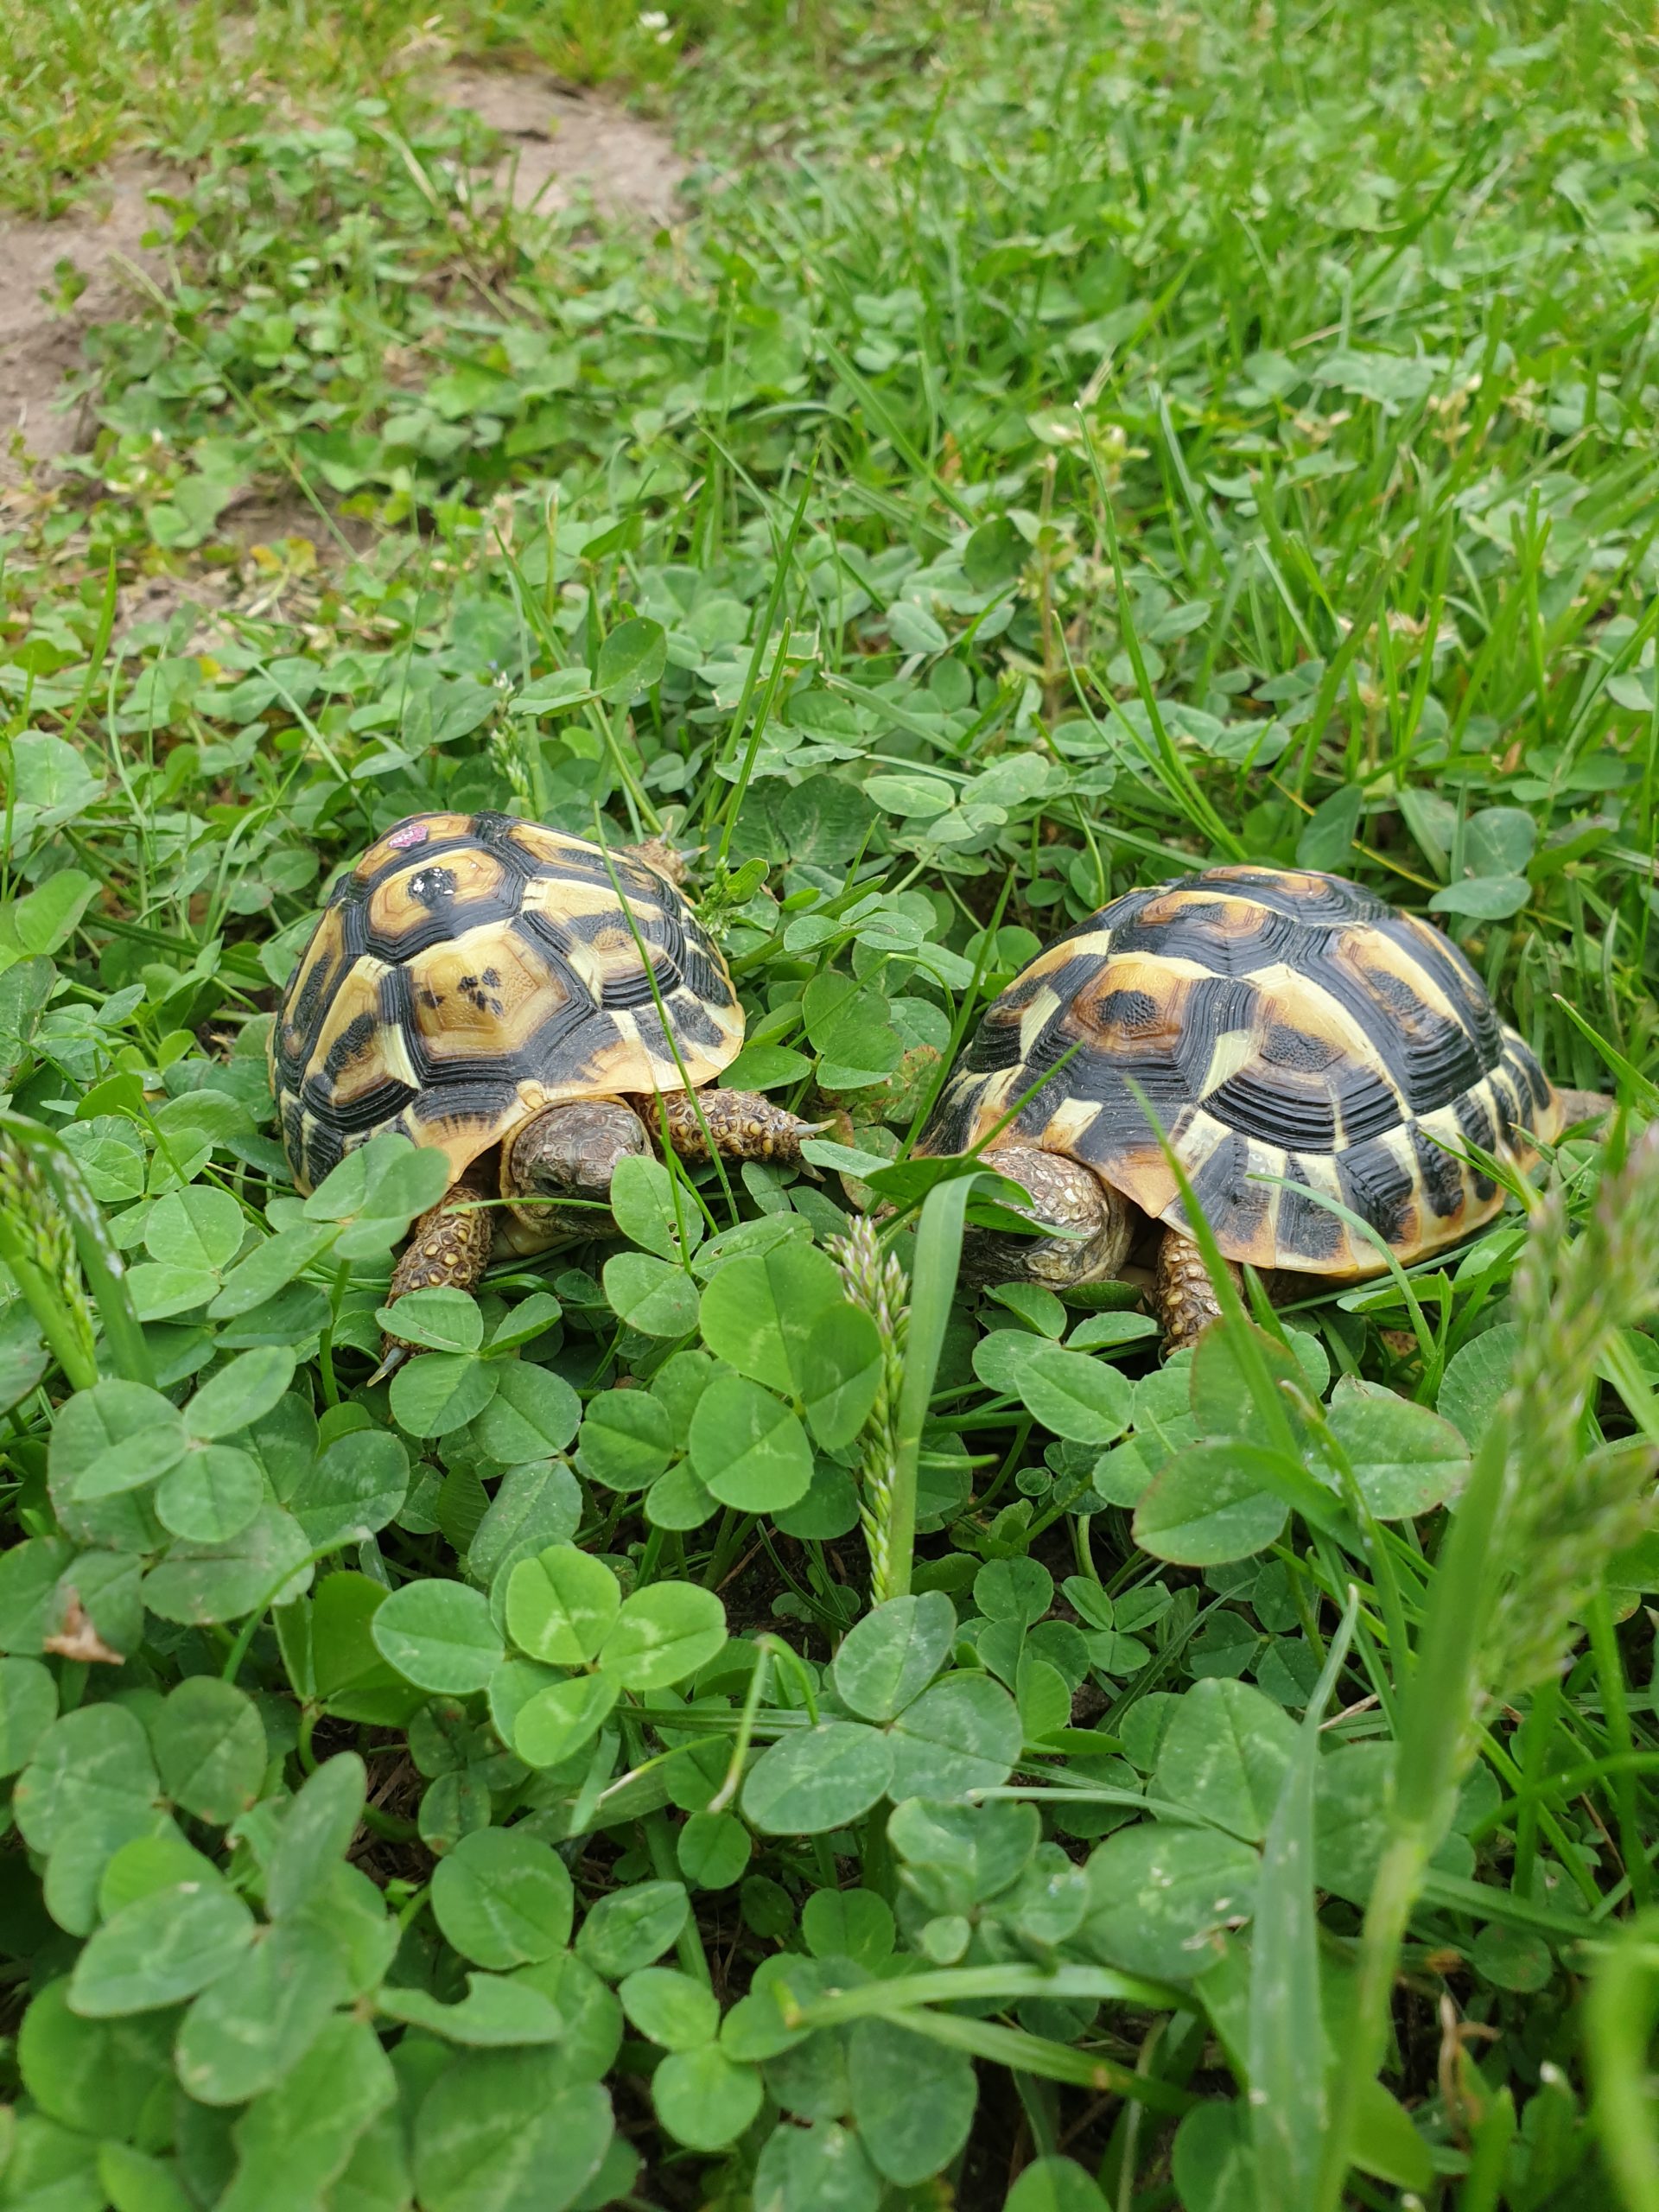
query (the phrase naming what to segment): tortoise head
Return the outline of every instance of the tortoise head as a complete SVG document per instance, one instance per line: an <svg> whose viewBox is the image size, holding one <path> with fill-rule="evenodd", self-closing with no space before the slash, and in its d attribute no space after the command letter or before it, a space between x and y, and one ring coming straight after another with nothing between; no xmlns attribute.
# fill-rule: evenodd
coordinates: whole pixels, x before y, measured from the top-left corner
<svg viewBox="0 0 1659 2212"><path fill-rule="evenodd" d="M587 1202L582 1212L556 1225L569 1230L589 1227L602 1233L606 1226L589 1208L607 1202L615 1166L621 1157L647 1154L650 1141L639 1116L619 1100L601 1098L570 1102L545 1108L529 1120L507 1143L503 1158L502 1192L511 1209L530 1226L554 1226L545 1199Z"/></svg>

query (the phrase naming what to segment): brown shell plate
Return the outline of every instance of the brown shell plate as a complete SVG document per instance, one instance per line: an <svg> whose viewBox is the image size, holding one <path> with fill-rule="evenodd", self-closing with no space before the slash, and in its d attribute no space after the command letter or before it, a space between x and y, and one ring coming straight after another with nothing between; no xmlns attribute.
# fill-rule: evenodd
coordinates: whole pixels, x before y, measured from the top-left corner
<svg viewBox="0 0 1659 2212"><path fill-rule="evenodd" d="M1484 988L1462 954L1437 931L1347 880L1321 874L1228 867L1124 895L1048 946L988 1010L918 1142L924 1154L960 1153L983 1141L1017 1105L1002 1138L1077 1158L1158 1220L1185 1225L1179 1188L1153 1130L1166 1137L1224 1254L1233 1260L1322 1274L1364 1277L1389 1264L1375 1242L1319 1200L1322 1195L1369 1225L1402 1261L1414 1260L1462 1238L1500 1211L1503 1193L1491 1178L1442 1147L1472 1146L1519 1166L1560 1127L1560 1105L1527 1044L1498 1020Z"/></svg>
<svg viewBox="0 0 1659 2212"><path fill-rule="evenodd" d="M711 1082L741 1049L744 1022L722 957L676 887L636 857L505 815L416 815L389 830L337 886L289 982L270 1043L270 1070L285 1148L297 1188L309 1192L349 1149L386 1130L446 1152L455 1174L543 1106L588 1096L665 1093Z"/></svg>

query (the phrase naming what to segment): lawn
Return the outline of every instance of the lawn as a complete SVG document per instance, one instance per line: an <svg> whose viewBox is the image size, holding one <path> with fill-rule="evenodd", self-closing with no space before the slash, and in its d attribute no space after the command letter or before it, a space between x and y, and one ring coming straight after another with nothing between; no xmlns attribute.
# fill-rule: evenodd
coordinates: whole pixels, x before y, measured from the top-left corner
<svg viewBox="0 0 1659 2212"><path fill-rule="evenodd" d="M1659 1421L1659 1152L1641 1133L1656 1097L1659 39L1650 13L1614 3L774 0L641 11L610 1L14 0L0 22L0 272L73 368L54 462L0 452L0 1750L10 1806L0 1866L0 2207L30 2212L584 2212L601 2207L1050 2212L1656 2212L1659 1780L1649 1497ZM1236 861L1347 876L1444 929L1556 1082L1618 1093L1613 1122L1551 1148L1488 1229L1454 1251L1275 1306L1257 1280L1197 1349L1165 1358L1136 1285L969 1287L958 1253L997 1188L912 1147L980 1015L1044 944L1128 889ZM632 1160L606 1225L399 1309L422 1355L375 1377L391 1262L447 1179L440 1154L385 1136L296 1193L265 1072L276 1007L335 880L404 817L489 810L601 842L671 845L747 1024L727 1079L825 1126L802 1162ZM512 118L558 100L588 181L534 196L562 148Z"/></svg>

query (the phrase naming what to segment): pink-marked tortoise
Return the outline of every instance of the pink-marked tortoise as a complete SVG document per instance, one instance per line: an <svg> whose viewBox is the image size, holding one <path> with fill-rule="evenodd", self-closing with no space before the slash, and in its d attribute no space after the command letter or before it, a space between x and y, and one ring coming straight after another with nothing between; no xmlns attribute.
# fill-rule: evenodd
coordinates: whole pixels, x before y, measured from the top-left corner
<svg viewBox="0 0 1659 2212"><path fill-rule="evenodd" d="M972 1231L964 1261L980 1281L1030 1280L1059 1287L1115 1279L1142 1237L1156 1230L1152 1298L1171 1349L1191 1343L1218 1313L1216 1294L1188 1230L1179 1188L1147 1118L1149 1110L1180 1163L1226 1261L1295 1274L1357 1281L1385 1270L1383 1253L1318 1198L1338 1201L1408 1263L1463 1239L1500 1211L1503 1192L1492 1178L1443 1147L1471 1146L1518 1167L1565 1128L1607 1109L1605 1097L1553 1087L1522 1038L1500 1020L1469 962L1440 932L1351 882L1323 874L1235 865L1121 896L1045 949L989 1008L918 1142L920 1154L959 1154L982 1142L1026 1098L982 1157L1029 1192L1033 1220L1073 1234L1039 1239Z"/></svg>
<svg viewBox="0 0 1659 2212"><path fill-rule="evenodd" d="M446 1154L454 1180L443 1200L416 1223L391 1279L391 1300L423 1286L476 1284L494 1249L524 1254L596 1224L619 1159L645 1153L663 1126L679 1156L789 1160L813 1128L753 1092L707 1088L741 1049L745 1021L722 957L664 869L673 859L661 848L612 850L505 814L418 814L381 836L337 886L289 983L270 1041L270 1069L284 1147L297 1188L308 1193L350 1149L391 1130ZM407 1349L388 1338L388 1368Z"/></svg>

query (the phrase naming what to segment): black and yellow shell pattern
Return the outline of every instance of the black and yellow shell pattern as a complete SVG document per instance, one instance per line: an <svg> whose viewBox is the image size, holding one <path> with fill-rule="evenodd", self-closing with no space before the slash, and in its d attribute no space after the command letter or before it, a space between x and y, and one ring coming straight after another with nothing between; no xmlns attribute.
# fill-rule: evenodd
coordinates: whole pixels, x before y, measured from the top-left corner
<svg viewBox="0 0 1659 2212"><path fill-rule="evenodd" d="M741 1049L744 1020L722 957L674 886L636 858L504 814L413 816L384 834L336 887L289 983L270 1042L270 1070L284 1145L297 1188L309 1192L347 1151L379 1132L397 1131L447 1154L456 1175L542 1107L582 1096L671 1092L711 1081Z"/></svg>
<svg viewBox="0 0 1659 2212"><path fill-rule="evenodd" d="M1228 866L1119 898L1047 947L992 1006L938 1103L918 1149L935 1154L963 1151L983 1140L1034 1084L1002 1138L1079 1159L1157 1220L1185 1224L1179 1189L1132 1084L1169 1141L1224 1254L1236 1262L1358 1278L1386 1266L1374 1245L1306 1192L1324 1193L1376 1229L1402 1260L1412 1261L1464 1237L1500 1210L1502 1192L1433 1141L1474 1147L1520 1165L1560 1127L1560 1106L1529 1046L1499 1020L1474 969L1441 933L1347 880L1320 874Z"/></svg>

